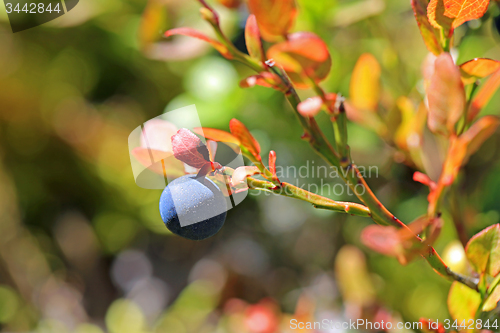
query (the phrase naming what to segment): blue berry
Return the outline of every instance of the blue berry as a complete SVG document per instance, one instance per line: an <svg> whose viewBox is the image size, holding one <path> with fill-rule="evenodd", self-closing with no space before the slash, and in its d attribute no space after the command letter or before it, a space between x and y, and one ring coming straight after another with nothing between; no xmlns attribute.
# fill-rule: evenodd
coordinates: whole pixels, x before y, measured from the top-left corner
<svg viewBox="0 0 500 333"><path fill-rule="evenodd" d="M188 239L195 240L203 240L216 234L222 227L226 218L227 205L226 200L220 189L216 186L214 182L205 177L196 177L196 175L185 175L170 182L161 195L159 204L161 217L168 229L173 233Z"/></svg>

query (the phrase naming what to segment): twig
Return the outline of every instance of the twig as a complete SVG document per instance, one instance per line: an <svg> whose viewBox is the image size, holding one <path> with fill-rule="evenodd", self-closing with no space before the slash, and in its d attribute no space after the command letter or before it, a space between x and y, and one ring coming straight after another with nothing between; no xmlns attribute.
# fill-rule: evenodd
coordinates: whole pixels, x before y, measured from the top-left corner
<svg viewBox="0 0 500 333"><path fill-rule="evenodd" d="M271 192L280 195L305 201L311 203L315 208L319 208L365 217L370 217L371 214L369 209L365 206L357 203L337 201L318 195L288 183L282 182L280 188L270 182L249 177L247 179L247 183L250 189L253 189Z"/></svg>

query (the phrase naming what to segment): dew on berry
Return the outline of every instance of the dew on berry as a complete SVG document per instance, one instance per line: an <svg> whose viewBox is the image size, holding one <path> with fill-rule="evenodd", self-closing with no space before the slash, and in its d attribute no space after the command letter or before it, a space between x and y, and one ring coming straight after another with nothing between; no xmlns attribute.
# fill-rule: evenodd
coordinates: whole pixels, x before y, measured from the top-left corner
<svg viewBox="0 0 500 333"><path fill-rule="evenodd" d="M203 240L216 234L222 227L226 218L227 204L224 196L218 186L208 178L204 177L196 177L196 175L187 175L176 179L170 183L164 190L160 198L160 214L167 228L173 233L188 239L195 240Z"/></svg>

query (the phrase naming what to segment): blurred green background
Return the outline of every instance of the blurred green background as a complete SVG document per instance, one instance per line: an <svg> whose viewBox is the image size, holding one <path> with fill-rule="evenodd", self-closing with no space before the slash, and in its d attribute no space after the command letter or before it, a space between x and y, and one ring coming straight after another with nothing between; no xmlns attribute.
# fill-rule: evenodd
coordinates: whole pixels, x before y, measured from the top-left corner
<svg viewBox="0 0 500 333"><path fill-rule="evenodd" d="M195 103L203 125L227 130L229 120L235 117L245 123L259 141L265 154L271 149L276 150L278 166L324 165L300 138L300 126L280 93L260 87L244 90L238 87L239 80L252 73L241 65L226 61L206 45L184 37L169 43L152 58L141 52L138 32L146 0L81 0L76 9L48 24L15 34L11 32L5 11L0 8L0 327L4 332L18 331L94 333L171 332L289 332L289 318L343 321L353 318L390 318L395 321L415 321L422 317L448 319L446 300L450 283L436 275L422 259L403 267L395 260L368 251L359 241L359 233L371 220L313 209L309 204L282 197L250 194L242 204L228 212L227 224L215 237L198 243L169 234L159 217L158 202L161 191L140 189L134 182L127 145L128 133L144 122L166 111ZM360 54L371 52L382 65L383 103L399 119L394 101L400 96L418 96L422 90L421 65L427 53L415 22L409 1L383 0L299 0L300 13L294 31L311 30L326 40L333 58L332 73L322 85L326 90L348 95L350 74ZM367 180L380 198L402 221L409 222L426 211L427 189L412 181L413 170L394 161L395 149L368 130L350 123L349 138L355 163L364 166L377 166L380 174ZM467 179L459 184L469 235L499 220L500 168L498 161L500 136L489 140L466 169ZM456 33L458 63L478 56L500 59L499 35L495 23L500 12L493 4L484 19L463 25ZM168 27L191 26L209 33L209 25L201 20L197 1L165 0ZM445 229L435 247L454 268L463 265L463 257L449 213L445 212ZM233 11L216 4L228 34L238 46L244 45L243 29L247 13L243 7ZM500 100L498 93L484 113L497 113ZM340 181L313 177L299 180L301 184ZM329 195L334 199L355 201L355 197ZM299 91L302 97L312 96L312 91Z"/></svg>

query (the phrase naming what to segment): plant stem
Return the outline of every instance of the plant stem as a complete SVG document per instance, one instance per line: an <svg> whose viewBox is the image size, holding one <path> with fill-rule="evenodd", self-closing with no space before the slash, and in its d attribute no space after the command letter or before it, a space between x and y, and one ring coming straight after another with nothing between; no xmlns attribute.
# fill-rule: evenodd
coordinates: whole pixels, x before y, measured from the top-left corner
<svg viewBox="0 0 500 333"><path fill-rule="evenodd" d="M324 140L324 136L314 120L310 118L305 118L301 116L297 109L300 99L292 87L290 93L286 96L294 111L299 118L305 132L310 135L310 143L313 149L326 161L330 164L345 171L341 173L341 176L347 184L371 212L370 217L377 223L381 225L391 225L408 229L406 225L392 214L378 199L368 185L359 170L352 162L350 158L346 167L342 167L339 162L339 154L333 150L330 143L323 147L324 141L316 139L321 138ZM444 262L433 247L429 246L429 250L422 255L436 272L450 280L455 280L475 290L478 290L478 281L472 278L464 276L452 271ZM362 185L365 190L361 193L357 193L355 186ZM421 242L423 240L415 234L415 236Z"/></svg>
<svg viewBox="0 0 500 333"><path fill-rule="evenodd" d="M280 188L270 182L249 177L248 176L247 182L250 189L262 190L305 201L311 203L316 208L324 209L366 217L370 217L371 214L369 209L365 206L357 203L336 201L313 193L288 183L282 182Z"/></svg>
<svg viewBox="0 0 500 333"><path fill-rule="evenodd" d="M464 222L463 215L460 204L458 196L457 191L451 191L450 196L450 204L452 219L459 239L463 246L465 247L467 243L469 238L467 232Z"/></svg>
<svg viewBox="0 0 500 333"><path fill-rule="evenodd" d="M374 222L381 225L390 225L410 230L405 224L394 216L378 199L369 187L361 173L349 156L340 155L327 140L313 117L303 117L298 111L298 105L301 101L287 75L279 69L269 65L264 70L268 68L280 77L288 88L285 95L305 132L303 138L307 139L314 151L328 163L340 170L343 179L365 206L353 203L339 202L311 193L287 183L283 183L279 186L268 181L258 181L252 178L248 178L260 186L255 187L256 188L307 201L311 203L317 207L362 216L371 217ZM422 255L436 272L450 280L458 281L473 289L478 291L478 282L473 279L454 272L445 264L433 247L429 246L429 251ZM222 32L218 24L213 26L217 33L227 44L232 51L235 59L245 64L256 71L261 72L263 68L252 59L238 51ZM319 86L314 85L318 93L324 98L324 92ZM356 190L357 185L361 185L364 191L359 194ZM421 237L414 235L421 242ZM345 150L349 151L346 143ZM345 130L338 127L338 131ZM204 0L199 0L205 5Z"/></svg>

